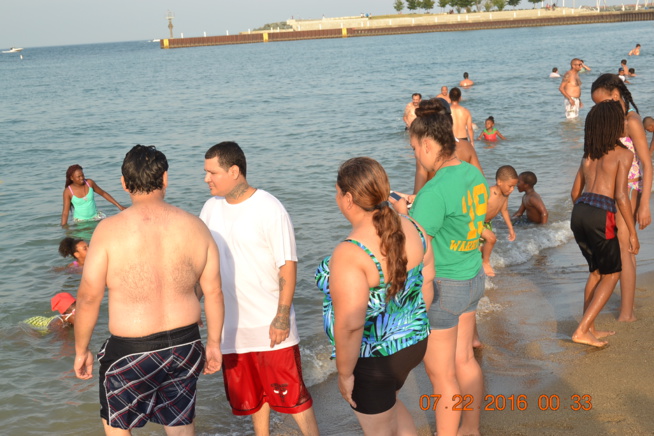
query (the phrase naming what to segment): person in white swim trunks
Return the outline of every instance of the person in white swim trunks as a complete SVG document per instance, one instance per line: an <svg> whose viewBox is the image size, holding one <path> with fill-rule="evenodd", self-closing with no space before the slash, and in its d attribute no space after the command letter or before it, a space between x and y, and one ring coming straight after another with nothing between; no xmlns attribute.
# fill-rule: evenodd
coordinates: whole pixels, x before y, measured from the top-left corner
<svg viewBox="0 0 654 436"><path fill-rule="evenodd" d="M563 77L559 90L565 99L566 118L571 119L579 117L579 109L584 106L580 99L581 93L581 81L579 77L579 73L583 67L583 61L575 57L571 62L571 68Z"/></svg>

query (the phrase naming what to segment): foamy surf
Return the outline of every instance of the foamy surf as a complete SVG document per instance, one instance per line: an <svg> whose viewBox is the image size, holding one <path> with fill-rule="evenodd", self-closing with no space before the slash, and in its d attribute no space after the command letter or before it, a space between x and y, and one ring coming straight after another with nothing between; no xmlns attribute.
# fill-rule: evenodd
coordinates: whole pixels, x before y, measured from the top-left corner
<svg viewBox="0 0 654 436"><path fill-rule="evenodd" d="M488 296L483 296L479 301L477 309L476 316L478 320L485 315L493 312L497 312L503 310L503 306L496 303L492 303Z"/></svg>
<svg viewBox="0 0 654 436"><path fill-rule="evenodd" d="M490 261L493 268L502 268L527 262L531 258L539 254L546 249L562 246L573 238L569 220L566 220L544 225L535 225L515 226L516 239L513 241L507 241L507 231L501 228L497 233L497 242L492 252Z"/></svg>
<svg viewBox="0 0 654 436"><path fill-rule="evenodd" d="M325 381L330 375L336 371L335 361L330 359L332 347L324 333L311 336L301 341L300 351L302 362L302 369L305 385L309 387Z"/></svg>

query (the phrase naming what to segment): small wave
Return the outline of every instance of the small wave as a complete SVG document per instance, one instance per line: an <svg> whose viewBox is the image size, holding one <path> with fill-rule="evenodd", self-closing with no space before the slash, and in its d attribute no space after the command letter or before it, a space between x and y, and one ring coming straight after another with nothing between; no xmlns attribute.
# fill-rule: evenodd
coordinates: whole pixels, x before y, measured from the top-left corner
<svg viewBox="0 0 654 436"><path fill-rule="evenodd" d="M497 242L491 255L491 265L495 268L505 267L520 264L526 262L531 258L546 249L561 246L565 244L573 238L569 219L551 224L542 225L515 226L516 237L515 241L508 241L506 237L506 232L502 228L497 236Z"/></svg>
<svg viewBox="0 0 654 436"><path fill-rule="evenodd" d="M492 281L490 277L486 276L485 281L485 290L490 290L497 289L497 287Z"/></svg>
<svg viewBox="0 0 654 436"><path fill-rule="evenodd" d="M483 296L479 301L476 314L477 319L480 319L484 315L489 313L503 310L503 306L496 303L492 303L488 296Z"/></svg>
<svg viewBox="0 0 654 436"><path fill-rule="evenodd" d="M326 380L330 374L337 372L335 362L330 359L332 348L324 333L314 335L302 341L300 351L302 362L302 369L305 385L308 387L318 384Z"/></svg>

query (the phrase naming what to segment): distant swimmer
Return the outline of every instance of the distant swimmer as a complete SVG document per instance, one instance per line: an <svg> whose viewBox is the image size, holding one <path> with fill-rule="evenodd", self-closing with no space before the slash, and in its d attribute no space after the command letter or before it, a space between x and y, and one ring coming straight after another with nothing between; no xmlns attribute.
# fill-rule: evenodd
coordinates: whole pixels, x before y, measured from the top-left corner
<svg viewBox="0 0 654 436"><path fill-rule="evenodd" d="M94 191L121 210L126 208L118 203L110 194L103 190L91 179L85 179L82 166L76 164L71 166L67 169L66 176L65 188L63 192L63 209L61 217L61 226L66 226L71 206L73 207L73 222L96 221L104 218L106 216L101 212L97 211L94 195Z"/></svg>
<svg viewBox="0 0 654 436"><path fill-rule="evenodd" d="M64 328L73 326L75 321L75 314L76 300L70 293L62 292L55 295L51 300L51 307L52 311L57 311L61 314L50 317L40 316L35 316L23 321L23 322L41 333L46 334Z"/></svg>
<svg viewBox="0 0 654 436"><path fill-rule="evenodd" d="M437 97L442 99L449 103L451 103L451 101L449 95L448 87L446 86L442 86L441 88L441 92Z"/></svg>
<svg viewBox="0 0 654 436"><path fill-rule="evenodd" d="M628 72L628 76L632 77L636 77L635 68L629 68Z"/></svg>
<svg viewBox="0 0 654 436"><path fill-rule="evenodd" d="M469 79L469 76L467 72L464 72L463 74L464 80L462 80L458 85L464 88L467 88L475 84L474 83L473 81Z"/></svg>
<svg viewBox="0 0 654 436"><path fill-rule="evenodd" d="M586 72L591 71L591 68L585 64L586 63L582 60L581 59L582 67L582 68L580 72Z"/></svg>
<svg viewBox="0 0 654 436"><path fill-rule="evenodd" d="M632 83L628 81L627 76L624 69L622 68L621 67L618 71L618 75L619 77L624 83L628 84Z"/></svg>
<svg viewBox="0 0 654 436"><path fill-rule="evenodd" d="M403 119L406 125L405 130L408 130L411 124L416 117L415 113L415 109L419 106L423 96L419 93L413 93L412 96L412 101L407 104L405 108L404 113Z"/></svg>
<svg viewBox="0 0 654 436"><path fill-rule="evenodd" d="M561 77L558 71L558 68L553 66L552 71L549 76L551 78L559 78Z"/></svg>
<svg viewBox="0 0 654 436"><path fill-rule="evenodd" d="M494 116L489 116L485 121L485 129L481 133L477 139L483 139L490 142L496 142L498 137L505 141L506 139L494 126Z"/></svg>
<svg viewBox="0 0 654 436"><path fill-rule="evenodd" d="M539 194L534 189L534 187L537 182L537 177L533 172L527 171L519 174L517 187L519 192L525 192L522 198L520 208L512 217L513 219L521 217L526 211L527 221L538 224L547 224L548 220L548 212Z"/></svg>
<svg viewBox="0 0 654 436"><path fill-rule="evenodd" d="M635 56L641 55L640 54L641 45L640 44L636 44L635 48L631 50L628 54L630 56L634 55Z"/></svg>
<svg viewBox="0 0 654 436"><path fill-rule="evenodd" d="M453 133L457 139L462 140L469 141L472 146L474 146L474 133L472 123L472 118L469 110L459 104L461 97L461 92L459 88L455 87L450 90L451 107L451 111L453 122Z"/></svg>
<svg viewBox="0 0 654 436"><path fill-rule="evenodd" d="M624 134L624 111L620 102L612 100L604 100L593 107L588 113L585 124L584 151L582 160L571 190L571 197L574 204L570 221L570 225L577 243L588 264L590 273L584 294L583 316L576 330L572 335L572 342L598 347L606 346L607 342L599 339L615 334L615 331L599 331L595 329L595 320L611 296L622 270L621 249L619 240L616 236L616 214L619 210L624 218L629 237L626 248L633 255L638 253L640 245L637 237L633 212L629 201L627 179L632 163L633 153L619 143Z"/></svg>
<svg viewBox="0 0 654 436"><path fill-rule="evenodd" d="M579 110L584 106L580 99L581 93L581 85L582 83L579 77L579 73L582 69L583 61L575 57L571 62L571 68L563 77L559 90L565 99L565 108L566 118L571 119L577 118L579 115Z"/></svg>
<svg viewBox="0 0 654 436"><path fill-rule="evenodd" d="M622 62L621 63L619 69L622 69L625 73L626 74L629 70L629 69L627 65L627 61L628 60L624 59L620 61Z"/></svg>

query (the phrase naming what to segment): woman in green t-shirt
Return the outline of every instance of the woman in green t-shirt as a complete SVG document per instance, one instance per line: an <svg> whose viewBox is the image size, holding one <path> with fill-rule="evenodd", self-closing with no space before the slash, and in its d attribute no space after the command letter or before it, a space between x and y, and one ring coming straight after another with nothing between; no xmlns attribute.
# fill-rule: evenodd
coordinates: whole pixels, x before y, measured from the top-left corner
<svg viewBox="0 0 654 436"><path fill-rule="evenodd" d="M455 141L449 109L436 99L421 102L409 131L412 146L416 159L424 169L436 174L416 195L410 214L425 230L431 240L435 260L436 278L434 282L434 299L429 309L429 316L431 331L424 363L435 393L441 397L436 408L437 434L442 435L456 435L459 428L461 434L479 434L480 406L483 400L483 375L473 353L473 338L477 304L483 294L485 281L479 243L487 208L488 186L484 177L477 168L457 158ZM400 199L399 210L404 201Z"/></svg>

